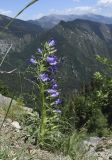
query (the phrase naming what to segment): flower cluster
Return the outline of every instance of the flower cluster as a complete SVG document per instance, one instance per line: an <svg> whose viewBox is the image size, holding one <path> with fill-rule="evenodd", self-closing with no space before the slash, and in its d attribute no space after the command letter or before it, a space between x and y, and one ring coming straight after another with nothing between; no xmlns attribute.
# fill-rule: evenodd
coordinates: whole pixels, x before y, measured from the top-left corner
<svg viewBox="0 0 112 160"><path fill-rule="evenodd" d="M55 79L54 78L55 74L57 71L58 59L56 55L55 54L56 49L55 48L55 44L56 44L54 40L50 40L50 41L46 43L45 48L44 50L40 49L41 48L37 49L38 54L41 55L41 63L38 63L38 62L34 56L32 56L30 60L31 64L36 65L37 63L38 67L39 73L39 78L40 84L41 82L44 86L45 88L45 92L44 90L47 99L49 99L51 101L52 105L56 106L55 110L54 111L58 113L61 113L61 111L58 106L62 103L61 99L58 97L60 97L60 93L58 87L58 85Z"/></svg>

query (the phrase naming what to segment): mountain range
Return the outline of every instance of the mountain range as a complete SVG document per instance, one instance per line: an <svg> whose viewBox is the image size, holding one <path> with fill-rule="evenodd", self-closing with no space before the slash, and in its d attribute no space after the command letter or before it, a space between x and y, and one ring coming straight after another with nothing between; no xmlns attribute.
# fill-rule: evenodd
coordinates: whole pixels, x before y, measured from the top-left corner
<svg viewBox="0 0 112 160"><path fill-rule="evenodd" d="M43 29L39 26L28 22L16 19L14 20L12 24L8 27L7 26L12 19L11 18L6 16L0 15L0 54L1 58L6 52L9 46L12 44L12 47L10 56L6 58L10 58L11 57L12 64L17 66L16 58L17 60L21 59L20 61L24 60L24 58L26 59L30 53L31 51L32 42L34 45L35 38L40 39L41 34L43 33ZM23 62L19 62L21 63ZM8 67L10 67L9 65Z"/></svg>
<svg viewBox="0 0 112 160"><path fill-rule="evenodd" d="M80 86L82 82L87 83L89 82L91 77L94 72L100 70L100 65L96 60L96 55L106 56L104 57L112 58L112 26L111 24L109 25L101 23L94 22L87 20L82 20L78 19L70 22L66 22L62 21L56 26L50 30L43 36L42 41L44 41L52 37L57 40L58 54L59 57L61 57L61 71L60 73L62 78L61 79L61 85L62 83L64 87L71 89L76 87L74 86Z"/></svg>
<svg viewBox="0 0 112 160"><path fill-rule="evenodd" d="M72 21L78 19L88 20L92 21L97 22L108 24L112 24L112 17L108 17L100 15L91 14L83 15L72 15L74 14L68 15L54 15L56 14L53 15L45 16L37 20L30 20L29 22L33 23L34 24L39 25L43 28L47 30L51 29L52 28L56 25L60 23L60 21L66 21L64 22Z"/></svg>
<svg viewBox="0 0 112 160"><path fill-rule="evenodd" d="M108 24L83 19L78 19L70 21L64 22L66 21L61 21L53 27L48 28L44 27L38 23L38 25L29 21L26 22L21 20L16 19L9 27L4 30L4 26L10 22L11 18L1 15L0 16L0 54L1 60L12 42L13 47L5 60L4 65L0 69L5 70L9 70L17 68L19 72L24 72L29 64L29 60L32 54L34 54L38 47L47 40L54 38L58 44L56 46L58 50L57 54L60 60L60 63L58 75L61 88L62 88L63 92L70 91L70 92L75 89L79 88L83 84L87 84L90 82L92 74L96 71L103 70L99 63L97 63L95 56L98 54L112 59L112 24ZM4 81L10 88L18 88L21 80L19 74L17 77L17 72L10 75L4 74L0 74L0 80ZM111 23L111 20L107 19L108 23ZM101 15L100 20L103 19ZM24 88L21 89L24 90Z"/></svg>

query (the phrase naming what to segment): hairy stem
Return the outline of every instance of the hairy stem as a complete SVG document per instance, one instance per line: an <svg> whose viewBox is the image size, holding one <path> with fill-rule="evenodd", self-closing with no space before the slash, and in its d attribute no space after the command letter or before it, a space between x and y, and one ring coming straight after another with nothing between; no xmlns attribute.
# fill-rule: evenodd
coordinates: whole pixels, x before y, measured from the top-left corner
<svg viewBox="0 0 112 160"><path fill-rule="evenodd" d="M40 89L42 101L41 115L41 120L40 133L40 140L43 144L44 140L45 133L46 127L46 107L45 102L44 89L44 85L45 84L41 83L41 88Z"/></svg>

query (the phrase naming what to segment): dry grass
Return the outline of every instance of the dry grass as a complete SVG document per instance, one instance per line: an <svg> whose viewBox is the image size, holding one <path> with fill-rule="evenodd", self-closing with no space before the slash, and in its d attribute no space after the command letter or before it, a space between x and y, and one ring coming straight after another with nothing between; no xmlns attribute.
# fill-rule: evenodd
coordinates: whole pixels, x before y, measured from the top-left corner
<svg viewBox="0 0 112 160"><path fill-rule="evenodd" d="M12 106L11 106L7 116L7 118L9 118L13 120L21 121L21 120L23 117L26 111L24 110L24 106L20 106L17 102L17 104L12 104ZM0 114L4 116L6 115L8 108L8 106L0 106Z"/></svg>
<svg viewBox="0 0 112 160"><path fill-rule="evenodd" d="M0 160L70 160L70 158L68 157L64 157L63 155L55 153L51 153L47 151L41 150L37 144L36 146L31 143L32 139L29 138L27 141L25 140L28 136L27 130L26 132L24 125L21 130L18 130L11 125L12 121L11 119L7 118L1 130L0 131ZM23 108L18 108L17 111L14 107L14 111L13 108L13 106L9 113L8 117L12 117L12 114L14 119L20 119L23 113L24 113L22 109ZM2 111L2 114L0 114L0 126L4 118L4 115L6 112L4 108ZM13 115L12 113L12 109L13 111Z"/></svg>

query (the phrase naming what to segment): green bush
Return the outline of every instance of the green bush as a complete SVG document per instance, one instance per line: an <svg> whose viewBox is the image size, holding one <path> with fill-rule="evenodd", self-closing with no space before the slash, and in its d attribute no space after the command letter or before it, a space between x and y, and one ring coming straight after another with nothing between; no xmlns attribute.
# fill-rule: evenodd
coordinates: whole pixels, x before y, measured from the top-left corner
<svg viewBox="0 0 112 160"><path fill-rule="evenodd" d="M93 110L91 118L88 120L87 127L89 133L92 133L90 132L94 133L99 136L105 136L105 132L103 131L107 130L107 126L108 126L106 117L105 117L101 111L102 110L96 109L98 110Z"/></svg>

